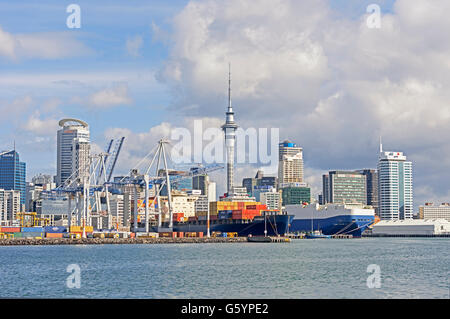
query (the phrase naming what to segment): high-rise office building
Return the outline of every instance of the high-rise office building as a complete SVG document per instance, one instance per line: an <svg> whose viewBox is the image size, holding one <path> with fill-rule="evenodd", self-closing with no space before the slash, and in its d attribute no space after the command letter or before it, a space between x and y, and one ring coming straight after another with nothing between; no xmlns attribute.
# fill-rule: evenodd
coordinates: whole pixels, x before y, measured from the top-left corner
<svg viewBox="0 0 450 319"><path fill-rule="evenodd" d="M57 133L57 165L56 184L60 185L66 181L69 177L76 178L81 178L89 174L90 134L88 125L86 122L76 119L64 119L59 122L61 128Z"/></svg>
<svg viewBox="0 0 450 319"><path fill-rule="evenodd" d="M380 219L386 220L413 219L413 197L412 174L412 162L406 160L406 156L401 152L383 152L380 144L380 155L378 163L378 202Z"/></svg>
<svg viewBox="0 0 450 319"><path fill-rule="evenodd" d="M256 196L252 193L254 193L255 188L263 187L272 187L276 188L277 186L278 181L277 177L268 176L264 176L264 174L262 170L258 170L254 178L244 178L242 182L242 187L244 187L247 189L247 193L251 196Z"/></svg>
<svg viewBox="0 0 450 319"><path fill-rule="evenodd" d="M367 204L366 176L365 175L355 171L330 171L329 174L323 175L323 201L326 203L354 203Z"/></svg>
<svg viewBox="0 0 450 319"><path fill-rule="evenodd" d="M364 169L356 171L366 176L366 189L367 201L367 205L371 205L375 210L375 212L378 216L378 173L373 169Z"/></svg>
<svg viewBox="0 0 450 319"><path fill-rule="evenodd" d="M305 186L303 187L290 186L282 188L282 204L283 206L288 205L300 205L304 203L311 203L311 192L310 187Z"/></svg>
<svg viewBox="0 0 450 319"><path fill-rule="evenodd" d="M0 189L9 190L14 190L19 191L20 195L20 203L24 208L26 200L26 165L24 162L20 162L19 154L14 150L10 151L0 152Z"/></svg>
<svg viewBox="0 0 450 319"><path fill-rule="evenodd" d="M280 183L303 182L304 180L303 155L302 148L288 140L286 140L279 144L279 158L278 181Z"/></svg>
<svg viewBox="0 0 450 319"><path fill-rule="evenodd" d="M208 195L208 188L210 181L209 176L205 174L206 175L198 175L193 177L192 180L192 189L194 189L201 190L201 194L204 195Z"/></svg>

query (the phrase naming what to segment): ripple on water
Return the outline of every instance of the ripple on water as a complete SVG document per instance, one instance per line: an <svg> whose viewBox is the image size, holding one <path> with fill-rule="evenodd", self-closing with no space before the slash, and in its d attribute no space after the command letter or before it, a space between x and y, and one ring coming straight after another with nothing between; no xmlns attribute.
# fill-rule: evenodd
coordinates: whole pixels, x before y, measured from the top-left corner
<svg viewBox="0 0 450 319"><path fill-rule="evenodd" d="M447 239L370 238L349 240L295 240L288 244L254 244L250 243L228 244L116 245L40 246L0 247L0 297L89 298L332 298L449 298L448 274L450 259ZM81 289L71 289L66 286L66 280L70 274L66 271L69 264L78 264L81 269ZM381 270L381 288L371 289L367 288L368 264L378 264Z"/></svg>

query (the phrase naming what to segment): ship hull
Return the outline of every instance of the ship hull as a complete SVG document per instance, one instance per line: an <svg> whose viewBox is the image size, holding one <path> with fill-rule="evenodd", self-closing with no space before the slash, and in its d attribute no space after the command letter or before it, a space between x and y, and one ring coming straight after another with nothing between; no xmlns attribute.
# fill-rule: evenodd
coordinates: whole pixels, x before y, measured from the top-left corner
<svg viewBox="0 0 450 319"><path fill-rule="evenodd" d="M319 230L325 235L351 235L354 237L361 237L362 233L369 225L373 223L374 218L369 216L363 215L360 216L356 215L343 215L322 219L294 219L289 230L291 233L300 232L310 232L313 230Z"/></svg>
<svg viewBox="0 0 450 319"><path fill-rule="evenodd" d="M270 236L284 235L288 233L289 226L293 219L293 215L273 215L271 216L267 216L266 226L263 218L254 220L250 222L245 222L242 220L211 221L210 226L210 233L216 232L229 233L227 232L236 233L242 237L251 235L254 236L264 236L265 227L267 227L267 235ZM173 227L173 231L178 232L207 232L207 225L205 221L200 222L174 223Z"/></svg>

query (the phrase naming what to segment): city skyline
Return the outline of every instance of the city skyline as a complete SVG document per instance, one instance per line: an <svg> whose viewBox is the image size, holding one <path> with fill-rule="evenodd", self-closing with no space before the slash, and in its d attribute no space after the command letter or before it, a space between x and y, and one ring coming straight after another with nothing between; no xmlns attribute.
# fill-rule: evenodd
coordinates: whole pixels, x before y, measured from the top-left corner
<svg viewBox="0 0 450 319"><path fill-rule="evenodd" d="M435 37L427 36L427 32L445 29L445 19L438 19L424 3L398 0L381 2L381 29L365 28L367 2L345 4L319 0L315 6L280 2L282 24L272 14L273 10L269 1L261 11L239 15L241 3L175 1L168 4L160 3L124 7L118 2L109 8L80 1L82 24L79 30L67 30L65 5L44 1L40 7L31 2L3 4L0 16L0 63L3 71L0 106L6 115L0 141L3 149L11 149L14 140L30 177L40 173L54 174L56 170L56 132L58 120L67 117L82 118L90 124L93 153L101 152L110 137L126 136L123 153L118 163L117 173L126 173L127 164L141 157L161 135L167 135L174 126L190 127L191 119L203 119L206 127L220 127L226 100L226 75L229 61L233 67L233 102L241 127L280 127L280 140L290 138L304 149L305 179L317 195L320 191L322 174L332 169L376 168L378 136L383 135L388 149L401 149L414 164L414 196L416 205L429 201L447 203L449 196L448 163L438 159L447 157L450 147L442 138L448 131L449 123L446 86L445 60L432 58L448 56L446 47ZM215 22L204 26L210 32L199 44L194 41L203 29L188 23L192 18ZM235 183L260 167L235 165ZM425 43L405 41L407 34L417 34L417 39L426 39ZM280 47L284 48L276 60L270 58ZM413 7L420 9L420 18L410 13ZM440 5L445 13L449 5L444 0ZM230 12L225 18L219 14L223 11ZM390 32L394 26L399 32L394 35ZM289 12L302 12L299 18ZM106 10L111 19L102 18ZM215 52L210 58L204 52ZM276 34L291 35L277 38ZM417 57L426 62L417 63Z"/></svg>

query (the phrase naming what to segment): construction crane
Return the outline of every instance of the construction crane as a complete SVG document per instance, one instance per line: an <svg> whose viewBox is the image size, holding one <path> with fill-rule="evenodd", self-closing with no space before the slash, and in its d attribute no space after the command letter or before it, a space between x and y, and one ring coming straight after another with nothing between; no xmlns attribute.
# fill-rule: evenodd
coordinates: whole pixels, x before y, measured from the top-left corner
<svg viewBox="0 0 450 319"><path fill-rule="evenodd" d="M63 183L53 190L43 192L44 197L59 199L68 199L68 226L70 227L72 223L72 215L75 214L77 226L84 226L91 226L92 222L92 213L95 212L98 216L99 224L101 222L103 214L107 216L107 227L111 228L112 221L109 200L109 186L108 181L112 175L125 138L123 137L116 142L112 153L107 152L94 155L89 157L88 167L80 167L71 174ZM101 194L105 194L106 200L106 211L102 210L101 201ZM110 151L114 140L111 140L108 145L107 150ZM72 207L73 199L76 206ZM84 230L83 237L86 236Z"/></svg>
<svg viewBox="0 0 450 319"><path fill-rule="evenodd" d="M145 232L149 233L149 209L155 205L155 200L153 200L150 208L149 203L149 191L150 187L155 187L155 197L158 204L158 229L162 229L162 221L160 199L160 193L165 184L167 188L169 222L166 228L169 230L173 228L172 193L170 184L179 182L184 179L206 174L213 171L224 168L220 164L204 165L199 165L190 170L186 175L173 176L170 179L166 150L169 141L165 139L160 139L157 144L135 167L140 165L153 153L152 160L148 166L144 168L142 175L137 168L130 169L130 175L123 177L121 180L110 184L121 185L132 185L134 192L134 231L138 231L138 188L144 188L145 196L143 203L145 206ZM161 160L163 163L162 170L165 174L160 177L160 168ZM153 167L155 167L155 175L151 176L149 175Z"/></svg>

